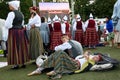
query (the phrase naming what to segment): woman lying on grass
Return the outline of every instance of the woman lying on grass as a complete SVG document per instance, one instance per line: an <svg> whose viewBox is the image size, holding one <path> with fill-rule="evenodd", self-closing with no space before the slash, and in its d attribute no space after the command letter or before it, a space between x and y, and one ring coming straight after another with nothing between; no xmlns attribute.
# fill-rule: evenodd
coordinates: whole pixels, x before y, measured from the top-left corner
<svg viewBox="0 0 120 80"><path fill-rule="evenodd" d="M74 59L69 56L68 55L68 54L63 51L59 50L61 51L57 51L49 56L42 64L41 66L40 66L34 71L28 74L28 76L29 76L37 74L41 74L44 69L49 68L54 68L54 69L46 74L46 75L51 77L53 79L57 78L61 78L63 74L67 73L68 74L74 72L75 72L75 73L84 71L86 68L87 66L88 68L89 64L91 64L91 68L95 63L96 62L97 62L102 58L98 55L92 55L88 54L91 52L87 51L82 55L81 55L78 56Z"/></svg>

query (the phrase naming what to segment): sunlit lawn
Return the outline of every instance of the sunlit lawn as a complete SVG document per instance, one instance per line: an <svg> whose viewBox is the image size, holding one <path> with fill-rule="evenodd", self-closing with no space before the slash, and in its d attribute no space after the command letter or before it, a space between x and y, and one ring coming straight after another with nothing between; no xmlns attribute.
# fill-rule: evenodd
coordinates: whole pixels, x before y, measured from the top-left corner
<svg viewBox="0 0 120 80"><path fill-rule="evenodd" d="M37 75L29 77L26 75L30 72L36 69L36 65L31 63L27 63L27 64L26 68L21 68L17 70L13 70L12 71L11 66L7 66L3 68L0 68L0 80L49 80L45 73L41 74L42 75ZM68 75L64 75L61 80L120 80L120 67L117 68L113 70L106 71L94 72L87 72L78 74ZM91 49L93 53L96 52L102 52L100 53L110 54L110 56L114 58L119 60L120 62L120 49L107 47L97 47L97 49ZM0 57L0 61L6 61L6 58ZM86 50L85 48L84 51Z"/></svg>

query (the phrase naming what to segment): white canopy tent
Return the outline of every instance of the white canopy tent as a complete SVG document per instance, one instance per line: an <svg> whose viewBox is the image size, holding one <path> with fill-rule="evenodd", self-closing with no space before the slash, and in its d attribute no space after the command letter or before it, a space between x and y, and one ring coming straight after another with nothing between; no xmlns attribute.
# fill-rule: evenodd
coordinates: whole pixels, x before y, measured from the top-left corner
<svg viewBox="0 0 120 80"><path fill-rule="evenodd" d="M56 13L59 17L63 17L65 15L69 16L70 10L69 3L53 3L43 2L41 3L40 1L39 5L40 15L43 16L47 16L48 17L49 16L53 18Z"/></svg>

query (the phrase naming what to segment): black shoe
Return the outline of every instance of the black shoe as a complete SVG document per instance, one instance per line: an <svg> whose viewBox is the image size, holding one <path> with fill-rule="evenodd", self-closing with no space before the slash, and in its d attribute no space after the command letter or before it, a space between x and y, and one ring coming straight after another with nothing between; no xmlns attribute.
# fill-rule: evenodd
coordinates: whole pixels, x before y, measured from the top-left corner
<svg viewBox="0 0 120 80"><path fill-rule="evenodd" d="M26 65L22 65L21 68L26 68Z"/></svg>
<svg viewBox="0 0 120 80"><path fill-rule="evenodd" d="M15 65L11 68L14 69L18 69L20 67L17 65Z"/></svg>
<svg viewBox="0 0 120 80"><path fill-rule="evenodd" d="M7 50L4 50L4 57L7 57Z"/></svg>

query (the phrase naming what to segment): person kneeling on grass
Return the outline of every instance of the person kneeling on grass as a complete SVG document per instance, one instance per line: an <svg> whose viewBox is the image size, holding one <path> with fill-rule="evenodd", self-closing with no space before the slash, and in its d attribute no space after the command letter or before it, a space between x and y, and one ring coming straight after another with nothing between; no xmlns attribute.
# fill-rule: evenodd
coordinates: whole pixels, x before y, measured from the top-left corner
<svg viewBox="0 0 120 80"><path fill-rule="evenodd" d="M51 76L52 79L59 78L61 78L63 74L66 74L64 73L68 74L74 72L75 72L75 73L84 71L89 64L93 65L100 60L100 56L98 55L94 55L94 56L89 54L89 51L87 51L82 55L77 56L75 59L71 58L67 53L61 50L59 51L57 51L49 56L41 65L42 66L40 66L34 71L28 74L28 76L31 76L37 74L41 74L44 69L49 68L54 68L54 69L46 74L47 76Z"/></svg>

